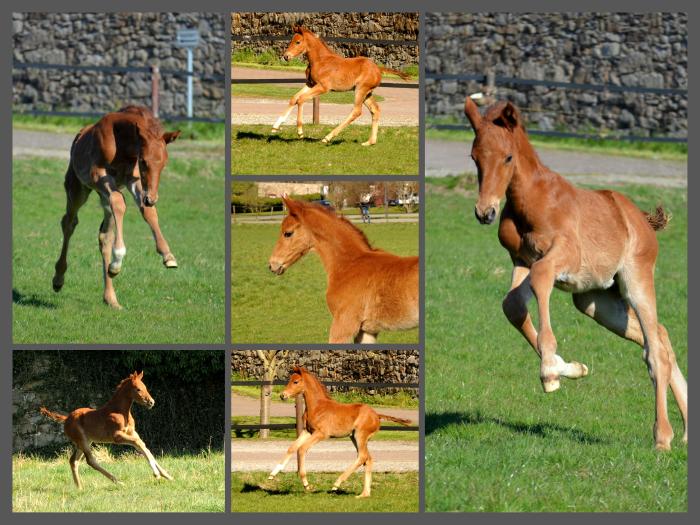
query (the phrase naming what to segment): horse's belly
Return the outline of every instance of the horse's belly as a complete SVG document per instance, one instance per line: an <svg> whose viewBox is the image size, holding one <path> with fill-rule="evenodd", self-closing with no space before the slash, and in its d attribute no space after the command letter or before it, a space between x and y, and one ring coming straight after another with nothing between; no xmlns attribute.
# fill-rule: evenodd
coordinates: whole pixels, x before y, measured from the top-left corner
<svg viewBox="0 0 700 525"><path fill-rule="evenodd" d="M614 273L607 272L602 275L596 275L591 272L585 270L574 273L562 272L556 276L555 287L561 290L572 293L579 293L597 289L606 289L611 287L614 283Z"/></svg>

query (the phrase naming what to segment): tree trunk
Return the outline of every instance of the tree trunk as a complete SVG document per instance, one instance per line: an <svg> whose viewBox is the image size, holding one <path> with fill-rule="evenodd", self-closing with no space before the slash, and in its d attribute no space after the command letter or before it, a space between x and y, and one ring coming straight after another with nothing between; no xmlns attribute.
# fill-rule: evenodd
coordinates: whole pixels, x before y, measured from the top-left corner
<svg viewBox="0 0 700 525"><path fill-rule="evenodd" d="M268 384L264 384L261 386L260 409L260 425L266 425L270 423L270 416L271 402L272 386ZM265 428L260 429L259 437L264 439L269 438L270 430ZM263 374L263 381L271 381L272 378L270 370L266 369Z"/></svg>

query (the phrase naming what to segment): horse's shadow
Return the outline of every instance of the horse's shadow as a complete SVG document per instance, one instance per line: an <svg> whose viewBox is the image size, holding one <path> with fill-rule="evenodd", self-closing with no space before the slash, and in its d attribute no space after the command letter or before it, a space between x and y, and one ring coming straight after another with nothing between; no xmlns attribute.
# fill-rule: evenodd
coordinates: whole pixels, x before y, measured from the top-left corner
<svg viewBox="0 0 700 525"><path fill-rule="evenodd" d="M246 131L240 131L236 133L235 140L251 140L264 141L268 143L278 142L287 143L320 143L322 139L307 137L302 138L294 137L285 137L278 134L268 134ZM346 140L337 138L325 146L336 146L344 143Z"/></svg>
<svg viewBox="0 0 700 525"><path fill-rule="evenodd" d="M426 436L441 429L454 425L464 425L495 424L507 429L516 434L536 436L542 438L550 438L554 434L578 443L589 445L606 443L606 440L578 429L545 422L541 423L529 423L514 421L508 421L502 418L483 415L480 411L464 412L448 412L436 414L425 414L425 432Z"/></svg>
<svg viewBox="0 0 700 525"><path fill-rule="evenodd" d="M57 307L55 303L50 302L40 298L34 294L28 295L22 293L16 289L13 288L12 293L12 298L13 304L24 306L29 306L37 308L54 309Z"/></svg>

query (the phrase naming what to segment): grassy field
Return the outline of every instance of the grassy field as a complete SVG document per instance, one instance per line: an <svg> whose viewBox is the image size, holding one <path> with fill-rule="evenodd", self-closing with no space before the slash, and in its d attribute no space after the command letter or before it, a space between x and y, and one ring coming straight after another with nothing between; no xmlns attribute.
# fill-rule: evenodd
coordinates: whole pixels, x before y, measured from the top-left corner
<svg viewBox="0 0 700 525"><path fill-rule="evenodd" d="M312 492L305 492L295 473L282 473L273 481L267 481L268 472L238 473L231 473L231 506L233 512L419 512L418 493L418 473L373 473L372 494L370 498L358 499L354 497L362 492L363 475L361 470L354 474L343 484L341 492L337 494L329 493L333 483L338 477L338 473L308 473L309 481L312 486Z"/></svg>
<svg viewBox="0 0 700 525"><path fill-rule="evenodd" d="M510 284L511 261L497 239L497 226L480 226L473 217L474 191L456 191L428 183L426 224L427 259L426 270L426 504L429 511L687 511L687 447L681 443L682 423L670 393L669 407L676 436L671 453L657 453L653 446L654 396L639 347L613 335L574 309L569 295L556 290L552 295L552 321L561 356L588 364L590 375L578 381L562 380L561 390L549 395L542 394L537 356L501 313L501 301ZM623 186L616 188L630 196L642 209L651 209L661 201L674 215L667 231L659 232L660 252L656 276L659 317L669 331L682 371L687 372L687 200L685 191L648 187Z"/></svg>
<svg viewBox="0 0 700 525"><path fill-rule="evenodd" d="M283 125L277 135L270 135L271 125L232 125L232 174L272 175L309 174L322 175L326 174L341 175L418 175L419 134L417 126L384 127L380 125L377 144L370 147L360 146L369 138L370 126L352 125L347 128L328 145L320 143L324 136L333 129L333 125L304 125L305 139L298 139L295 125Z"/></svg>
<svg viewBox="0 0 700 525"><path fill-rule="evenodd" d="M115 485L100 473L92 469L83 461L79 467L84 488L81 492L74 486L68 462L68 453L52 460L20 455L13 455L13 512L224 512L224 456L221 452L193 455L163 456L156 459L174 478L172 482L154 480L146 459L132 452L113 460L103 454L99 456L100 464L121 481L124 485Z"/></svg>
<svg viewBox="0 0 700 525"><path fill-rule="evenodd" d="M236 343L327 343L331 320L325 298L327 280L325 272L318 256L312 253L304 257L279 277L268 270L268 260L279 233L279 225L233 224L231 232L232 256L231 266L232 290L232 341ZM402 223L398 224L375 224L361 227L373 245L400 255L416 255L418 251L418 223ZM418 343L418 329L401 332L386 332L379 335L379 343Z"/></svg>
<svg viewBox="0 0 700 525"><path fill-rule="evenodd" d="M13 341L19 343L224 343L224 224L222 218L224 171L223 157L210 160L198 158L188 159L172 158L162 175L158 206L161 228L177 258L180 268L166 271L157 252L150 231L128 194L124 227L127 252L122 272L114 281L118 298L124 310L115 312L102 303L102 263L98 248L97 235L103 213L96 195L91 196L80 212L80 222L71 240L65 286L59 294L53 292L51 282L62 241L60 221L65 209L63 182L67 162L63 160L31 158L14 159L13 164Z"/></svg>

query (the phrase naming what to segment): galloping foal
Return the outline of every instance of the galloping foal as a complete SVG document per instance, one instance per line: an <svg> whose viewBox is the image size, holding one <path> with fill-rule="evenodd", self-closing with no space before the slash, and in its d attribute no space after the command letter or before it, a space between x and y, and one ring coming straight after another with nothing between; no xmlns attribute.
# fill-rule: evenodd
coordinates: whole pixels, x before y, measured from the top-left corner
<svg viewBox="0 0 700 525"><path fill-rule="evenodd" d="M368 405L360 403L339 403L330 398L325 386L312 374L304 368L295 365L289 380L280 398L284 400L303 394L305 403L305 411L303 416L304 430L288 449L284 458L273 470L267 479L272 480L279 472L283 470L295 452L297 453L298 473L305 489L310 490L305 468L305 455L314 444L330 437L342 437L349 436L358 453L357 460L339 476L333 485L332 491L338 491L342 483L356 470L361 466L365 466L363 491L357 498L369 497L371 492L372 467L373 461L367 446L368 440L380 429L380 420L389 420L405 426L409 426L412 421L378 413Z"/></svg>
<svg viewBox="0 0 700 525"><path fill-rule="evenodd" d="M269 260L269 269L278 276L313 248L318 252L328 277L326 300L333 318L329 338L329 343L375 343L379 332L387 330L404 330L417 327L419 318L419 257L402 257L371 247L364 233L346 219L328 208L315 204L284 198L288 213L282 223L279 237Z"/></svg>
<svg viewBox="0 0 700 525"><path fill-rule="evenodd" d="M143 371L139 373L135 372L120 382L115 393L109 401L99 409L87 408L77 408L66 416L49 410L40 406L40 412L54 421L64 424L64 433L74 444L74 451L69 460L74 481L78 488L83 489L78 470L79 462L84 454L89 465L115 483L119 483L117 478L101 467L92 453L91 443L112 443L130 445L142 453L147 459L156 479L164 478L168 480L174 479L159 464L136 432L134 419L131 412L131 405L135 402L150 409L154 407L155 402L142 381Z"/></svg>
<svg viewBox="0 0 700 525"><path fill-rule="evenodd" d="M345 91L354 90L355 96L353 108L349 116L322 139L322 143L328 143L346 127L361 115L364 103L372 114L372 125L370 139L361 145L366 146L376 144L381 111L371 92L381 84L382 73L391 73L397 75L404 80L409 80L410 76L400 71L378 66L370 59L366 57L345 58L335 53L315 34L302 26L297 25L292 27L294 34L291 41L283 56L285 61L306 53L309 64L306 70L307 84L290 99L288 108L276 121L271 131L274 135L290 115L294 107L297 106L297 131L299 138L303 138L303 103L329 91Z"/></svg>
<svg viewBox="0 0 700 525"><path fill-rule="evenodd" d="M686 426L682 441L687 442L687 383L677 363L667 331L657 320L654 272L658 249L655 231L665 228L668 218L660 206L653 215L641 211L621 193L605 190L593 191L576 187L543 165L529 142L518 110L510 103L499 103L489 108L483 117L471 97L466 97L465 112L476 134L471 154L478 170L479 194L475 209L476 218L483 224L492 224L498 214L500 199L506 197L498 232L500 242L509 252L514 265L511 287L503 302L503 310L508 319L521 333L541 358L540 376L545 393L558 390L560 377L579 378L588 374L588 368L581 363L567 362L557 354L557 343L550 324L549 301L553 287L572 293L575 307L612 332L641 346L655 392L656 417L654 435L657 449L670 450L673 431L667 415L667 390L670 385ZM534 293L539 314L539 331L534 327L526 305Z"/></svg>
<svg viewBox="0 0 700 525"><path fill-rule="evenodd" d="M120 190L126 187L133 197L144 219L151 228L158 251L166 268L177 268L177 262L160 230L156 208L160 175L168 160L166 145L174 141L179 136L180 131L164 133L159 122L147 107L127 106L116 112L105 115L96 124L85 127L76 136L73 142L64 184L67 199L66 212L61 221L63 236L62 250L55 267L53 287L57 293L62 289L67 268L67 255L70 239L78 223L78 212L94 189L98 194L105 214L98 234L99 246L103 261L104 302L113 308L121 309L111 279L119 274L126 251L123 236L123 217L126 210L125 199Z"/></svg>

